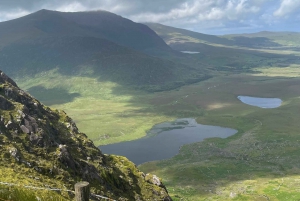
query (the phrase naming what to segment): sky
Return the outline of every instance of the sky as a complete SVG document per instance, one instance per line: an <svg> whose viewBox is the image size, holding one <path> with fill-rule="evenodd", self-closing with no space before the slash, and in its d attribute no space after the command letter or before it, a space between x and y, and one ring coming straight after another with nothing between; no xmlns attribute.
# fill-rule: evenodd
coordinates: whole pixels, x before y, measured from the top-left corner
<svg viewBox="0 0 300 201"><path fill-rule="evenodd" d="M203 33L219 35L237 33L251 33L261 31L295 31L300 32L300 0L149 0L78 0L0 0L0 21L5 21L20 17L39 10L44 9L54 10L66 12L101 10L109 11L130 19L136 22L154 22Z"/></svg>

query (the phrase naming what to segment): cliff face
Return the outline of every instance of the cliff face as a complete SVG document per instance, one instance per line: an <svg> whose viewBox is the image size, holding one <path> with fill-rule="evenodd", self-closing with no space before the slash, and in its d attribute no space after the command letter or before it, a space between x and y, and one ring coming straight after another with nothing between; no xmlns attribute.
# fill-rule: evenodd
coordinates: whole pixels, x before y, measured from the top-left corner
<svg viewBox="0 0 300 201"><path fill-rule="evenodd" d="M80 132L73 121L65 112L57 110L53 110L45 106L27 93L18 88L16 83L0 71L0 113L1 117L0 122L0 168L12 168L14 172L19 175L34 175L47 180L56 180L62 183L69 189L72 189L74 184L79 181L90 181L92 193L103 195L119 200L171 200L165 188L161 182L156 176L150 175L146 175L138 170L135 165L124 157L118 156L108 156L101 153L101 152L86 135Z"/></svg>

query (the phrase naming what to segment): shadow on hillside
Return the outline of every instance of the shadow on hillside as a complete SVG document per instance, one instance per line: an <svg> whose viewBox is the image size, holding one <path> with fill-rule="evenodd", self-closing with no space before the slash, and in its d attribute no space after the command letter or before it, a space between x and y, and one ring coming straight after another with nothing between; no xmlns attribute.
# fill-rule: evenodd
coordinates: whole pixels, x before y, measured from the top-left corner
<svg viewBox="0 0 300 201"><path fill-rule="evenodd" d="M268 38L264 37L252 37L252 38L241 36L236 36L238 37L233 37L234 45L245 47L254 48L262 48L281 47L282 45L273 41Z"/></svg>
<svg viewBox="0 0 300 201"><path fill-rule="evenodd" d="M228 187L228 185L240 183L242 189L245 180L260 181L267 181L266 184L256 184L252 187L260 186L261 189L269 187L272 189L278 187L279 183L268 183L269 180L278 178L287 177L300 174L298 163L299 147L300 145L298 133L300 132L300 128L297 123L300 116L295 109L299 107L300 102L298 101L290 105L288 104L273 110L267 110L251 108L242 108L243 112L237 113L230 109L220 112L218 117L225 120L228 125L233 121L237 121L240 115L246 121L255 122L258 118L263 122L263 126L254 132L242 133L229 139L210 139L205 141L182 147L180 153L172 159L142 165L142 170L146 172L150 172L154 170L160 173L170 182L170 186L181 186L185 193L192 185L203 194L208 195L216 195L220 188ZM232 84L227 84L223 89L231 96L223 96L223 93L206 101L209 104L217 100L213 99L219 96L221 103L225 103L240 94L273 97L278 94L286 102L288 97L296 97L300 90L298 86L300 82L298 78L292 79L283 76L275 78L265 77L258 77L249 75L247 80L242 76L238 78L224 80L223 83L232 82ZM179 89L179 91L165 92L158 94L158 98L151 100L152 108L142 108L134 113L135 116L151 113L158 115L165 115L173 118L188 117L194 117L198 114L201 119L206 119L205 113L202 117L201 111L191 105L191 94L189 99L183 99L188 105L177 103L178 97L183 98L191 91ZM201 101L201 96L205 96L207 93L197 90L198 94L193 100L195 104ZM139 105L139 99L133 98L130 103L132 106ZM236 124L240 130L244 128L241 122ZM218 120L211 118L212 122L218 125ZM122 92L121 88L115 88L116 92ZM232 116L225 116L225 114L231 114ZM247 114L242 113L247 110ZM254 196L260 196L258 193ZM124 117L124 113L120 117Z"/></svg>
<svg viewBox="0 0 300 201"><path fill-rule="evenodd" d="M75 98L80 97L80 94L78 93L70 93L66 90L61 88L56 88L48 89L42 86L36 86L27 90L27 92L33 96L41 102L46 105L49 106L57 104L62 104L70 102L72 102Z"/></svg>
<svg viewBox="0 0 300 201"><path fill-rule="evenodd" d="M173 60L179 62L183 62L190 66L194 66L194 68L210 70L208 71L212 72L237 73L257 73L253 68L268 67L286 67L292 64L300 64L299 56L294 54L283 54L279 49L277 53L271 52L271 50L253 49L241 48L242 46L238 48L230 47L219 47L202 43L186 42L188 43L173 43L169 46L178 51L182 51L182 50L199 52L199 54L187 55L183 58L173 58ZM248 41L244 41L245 45ZM289 49L283 49L286 50L291 50Z"/></svg>

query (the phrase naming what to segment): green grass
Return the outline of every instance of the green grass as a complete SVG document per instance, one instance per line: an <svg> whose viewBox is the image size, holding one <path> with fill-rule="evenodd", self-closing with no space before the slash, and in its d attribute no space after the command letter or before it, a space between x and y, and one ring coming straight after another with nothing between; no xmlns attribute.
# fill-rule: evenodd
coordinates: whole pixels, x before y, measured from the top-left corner
<svg viewBox="0 0 300 201"><path fill-rule="evenodd" d="M32 176L36 174L32 173L29 175L24 175L17 172L10 168L1 167L0 170L1 182L5 182L15 184L13 185L8 185L0 184L0 200L3 201L35 201L44 200L63 201L70 200L74 195L70 196L67 192L61 191L52 191L40 189L35 189L24 187L27 186L42 188L47 188L50 186L54 188L66 189L59 181L43 179L39 176ZM11 164L12 168L15 164Z"/></svg>
<svg viewBox="0 0 300 201"><path fill-rule="evenodd" d="M151 93L120 85L116 83L85 76L65 76L54 70L46 73L37 75L30 79L17 79L18 84L38 98L43 97L46 91L47 97L41 101L52 107L65 110L76 122L80 130L85 133L98 145L137 139L143 137L150 128L155 124L183 117L194 117L198 123L228 127L237 129L239 133L226 139L207 139L201 142L182 147L179 154L171 159L163 161L147 163L140 166L143 171L155 174L162 178L174 200L297 200L299 188L297 182L300 181L299 150L300 142L298 121L300 117L298 110L300 106L299 71L299 62L294 58L300 53L288 50L284 51L268 50L251 50L241 51L241 49L229 51L229 48L219 49L217 55L214 47L210 47L203 57L192 55L189 62L183 57L180 61L196 68L202 68L215 77L198 83L167 91ZM283 105L275 109L263 109L243 104L237 99L237 95L244 95L262 97L277 97L283 99Z"/></svg>
<svg viewBox="0 0 300 201"><path fill-rule="evenodd" d="M300 128L297 123L300 114L294 109L300 107L299 89L295 86L299 86L300 80L296 79L243 76L239 75L210 80L217 87L190 97L182 103L193 104L206 109L203 116L197 118L198 123L224 126L238 129L239 133L226 139L208 139L202 142L184 146L180 149L180 154L168 160L144 164L139 167L144 171L159 175L164 181L170 191L171 195L189 200L231 200L230 194L234 195L234 200L263 200L265 195L272 200L296 200L298 189L292 186L293 180L300 178L298 161L299 149L299 136ZM276 109L267 110L245 105L239 102L236 95L246 95L262 97L278 97L283 99L283 105ZM266 191L270 188L269 182L275 181L283 179L290 188L281 189L280 194ZM180 90L178 92L186 93L201 89L201 86L194 85ZM251 191L247 192L244 188L248 182L252 182ZM282 199L281 194L287 198Z"/></svg>
<svg viewBox="0 0 300 201"><path fill-rule="evenodd" d="M286 186L291 186L299 179L300 167L298 166L299 140L298 134L300 130L297 121L300 115L295 109L299 107L300 101L298 97L300 80L296 78L292 79L288 77L273 77L271 70L269 76L260 74L248 75L243 74L219 77L175 90L156 93L147 93L122 87L110 82L99 82L83 77L73 78L54 76L58 79L71 83L69 93L79 93L80 95L72 101L61 105L51 105L54 107L66 110L77 122L79 129L87 133L98 145L139 138L146 134L147 130L157 123L183 117L193 117L197 119L198 123L222 126L238 129L239 133L227 139L208 139L202 142L182 147L180 154L169 160L144 164L140 168L145 172L156 174L162 178L174 200L178 200L182 198L186 200L264 200L266 195L272 200L281 200L283 195L291 201L297 196L297 188L281 188L280 193L276 191L270 191L274 186L273 182L284 180ZM244 95L264 97L278 97L284 101L282 106L276 109L267 110L243 104L235 97L239 95ZM58 87L46 79L37 77L34 82L30 81L21 83L25 88L29 88L37 83L45 88ZM88 85L90 90L84 90ZM288 73L288 68L284 68Z"/></svg>

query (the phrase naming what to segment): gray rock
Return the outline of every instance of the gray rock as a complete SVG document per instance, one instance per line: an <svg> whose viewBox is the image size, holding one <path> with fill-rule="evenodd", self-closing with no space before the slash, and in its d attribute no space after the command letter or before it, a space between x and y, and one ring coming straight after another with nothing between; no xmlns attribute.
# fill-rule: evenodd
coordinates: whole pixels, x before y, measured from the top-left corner
<svg viewBox="0 0 300 201"><path fill-rule="evenodd" d="M7 76L5 74L5 72L4 74L1 70L0 73L0 83L3 83L8 82L14 86L17 87L17 84L11 79Z"/></svg>
<svg viewBox="0 0 300 201"><path fill-rule="evenodd" d="M162 184L159 178L155 175L154 174L152 179L153 183L154 184L158 186L161 186Z"/></svg>
<svg viewBox="0 0 300 201"><path fill-rule="evenodd" d="M10 153L13 157L16 157L18 153L18 150L16 148L12 147L12 149L11 147L9 151Z"/></svg>
<svg viewBox="0 0 300 201"><path fill-rule="evenodd" d="M28 133L36 133L38 129L38 125L35 119L36 118L31 117L30 115L26 115L22 122L23 124L29 131Z"/></svg>
<svg viewBox="0 0 300 201"><path fill-rule="evenodd" d="M16 124L14 122L10 121L8 121L8 122L5 126L6 128L10 130L11 129L12 129L16 128Z"/></svg>
<svg viewBox="0 0 300 201"><path fill-rule="evenodd" d="M26 116L26 114L20 110L18 110L18 112L22 118L25 118Z"/></svg>
<svg viewBox="0 0 300 201"><path fill-rule="evenodd" d="M27 128L23 125L20 126L20 127L23 132L29 134L30 132L28 128Z"/></svg>
<svg viewBox="0 0 300 201"><path fill-rule="evenodd" d="M0 109L4 110L8 110L13 109L13 104L4 97L1 95L0 96Z"/></svg>

